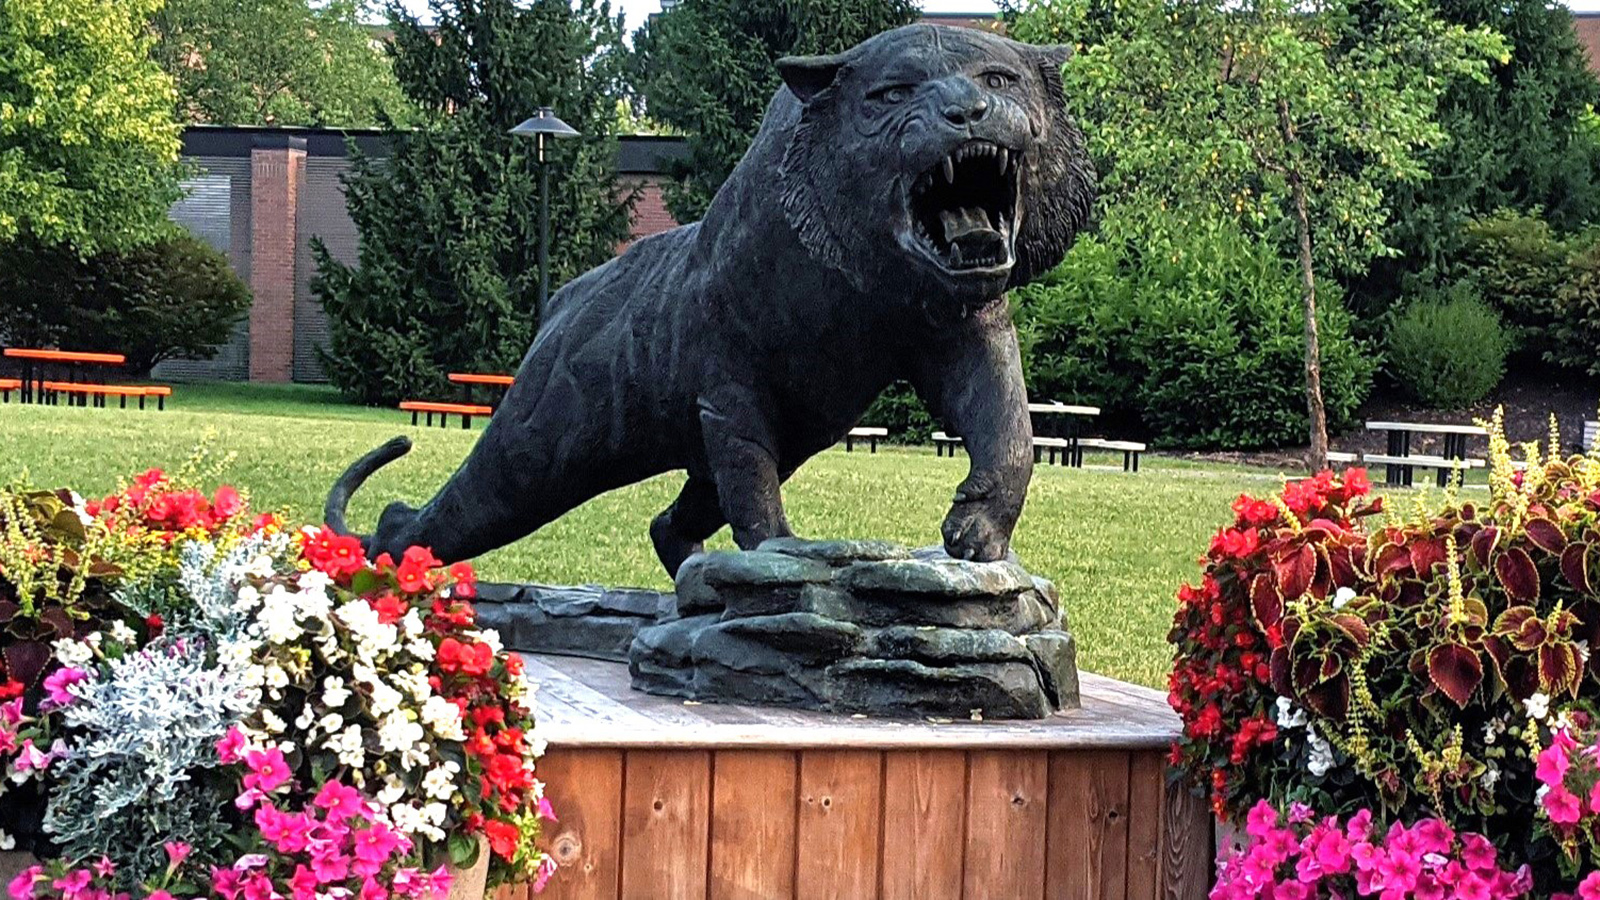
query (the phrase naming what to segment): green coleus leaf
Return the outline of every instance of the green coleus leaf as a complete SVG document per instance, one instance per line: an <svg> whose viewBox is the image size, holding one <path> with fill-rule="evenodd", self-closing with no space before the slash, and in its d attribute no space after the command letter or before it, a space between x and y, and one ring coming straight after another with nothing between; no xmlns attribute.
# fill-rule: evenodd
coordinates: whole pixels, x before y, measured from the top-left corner
<svg viewBox="0 0 1600 900"><path fill-rule="evenodd" d="M1495 557L1494 570L1497 578L1512 600L1519 603L1532 603L1538 600L1540 593L1540 578L1537 568L1529 554L1520 547L1508 547Z"/></svg>
<svg viewBox="0 0 1600 900"><path fill-rule="evenodd" d="M1470 647L1455 643L1444 643L1431 648L1428 653L1428 674L1432 683L1458 706L1464 708L1483 679L1482 661L1478 653Z"/></svg>

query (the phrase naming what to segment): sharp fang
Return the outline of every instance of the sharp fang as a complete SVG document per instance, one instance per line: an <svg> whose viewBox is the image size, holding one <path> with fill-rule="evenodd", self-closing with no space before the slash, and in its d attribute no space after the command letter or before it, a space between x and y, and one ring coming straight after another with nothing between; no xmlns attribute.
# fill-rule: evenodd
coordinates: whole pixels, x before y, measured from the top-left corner
<svg viewBox="0 0 1600 900"><path fill-rule="evenodd" d="M1004 176L1009 168L1009 152L1002 150L994 155L997 162L997 171L1000 176Z"/></svg>
<svg viewBox="0 0 1600 900"><path fill-rule="evenodd" d="M948 156L944 159L943 166L944 174L947 182L953 185L955 180L955 160L953 156Z"/></svg>
<svg viewBox="0 0 1600 900"><path fill-rule="evenodd" d="M962 264L962 252L959 244L951 246L950 257L952 263L952 267L960 267Z"/></svg>

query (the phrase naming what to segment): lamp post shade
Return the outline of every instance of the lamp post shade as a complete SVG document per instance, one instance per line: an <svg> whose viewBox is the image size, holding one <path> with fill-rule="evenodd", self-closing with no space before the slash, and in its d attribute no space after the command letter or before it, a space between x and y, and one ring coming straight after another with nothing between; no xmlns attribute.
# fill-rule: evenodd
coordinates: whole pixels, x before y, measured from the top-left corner
<svg viewBox="0 0 1600 900"><path fill-rule="evenodd" d="M540 107L535 115L510 130L512 135L536 137L537 160L540 165L540 238L539 252L540 286L538 301L538 316L542 326L549 293L549 168L546 164L546 145L548 139L577 137L580 133L557 117L551 107Z"/></svg>

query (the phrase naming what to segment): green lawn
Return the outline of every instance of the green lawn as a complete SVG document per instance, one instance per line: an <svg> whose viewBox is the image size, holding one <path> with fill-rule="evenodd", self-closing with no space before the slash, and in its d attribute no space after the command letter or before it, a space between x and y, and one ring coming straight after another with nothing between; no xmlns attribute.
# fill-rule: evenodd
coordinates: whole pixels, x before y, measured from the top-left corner
<svg viewBox="0 0 1600 900"><path fill-rule="evenodd" d="M375 476L352 505L352 525L369 526L383 504L393 499L425 501L469 451L477 434L456 429L413 429L398 411L347 406L327 389L185 384L165 413L10 405L0 405L0 481L24 474L35 486L69 486L89 495L108 493L124 476L151 466L178 467L208 432L213 452L237 454L226 479L250 493L257 508L283 507L296 521L319 521L325 490L351 460L396 433L411 432L417 440L412 454ZM1154 686L1164 685L1168 656L1164 642L1177 583L1190 576L1210 534L1229 514L1228 504L1242 490L1265 493L1275 485L1272 473L1151 459L1142 473L1040 467L1014 545L1029 568L1057 582L1081 648L1083 668ZM937 459L930 448L889 448L875 455L832 449L807 464L785 489L791 522L802 536L881 537L916 545L934 544L949 496L965 471L965 459ZM673 498L681 479L666 476L603 496L526 540L479 560L485 579L660 586L667 583L651 552L646 532L650 519ZM714 543L731 547L725 532Z"/></svg>

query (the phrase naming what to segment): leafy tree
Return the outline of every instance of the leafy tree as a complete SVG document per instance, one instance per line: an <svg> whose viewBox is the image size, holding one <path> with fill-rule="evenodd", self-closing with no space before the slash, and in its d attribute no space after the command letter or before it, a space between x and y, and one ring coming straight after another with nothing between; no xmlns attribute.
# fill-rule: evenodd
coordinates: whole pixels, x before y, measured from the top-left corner
<svg viewBox="0 0 1600 900"><path fill-rule="evenodd" d="M128 250L107 250L86 259L64 245L41 246L22 240L0 255L0 295L11 299L0 307L0 333L26 346L68 346L77 350L124 353L129 372L144 373L164 359L206 357L231 338L233 327L249 309L252 294L231 268L226 256L173 225L166 236Z"/></svg>
<svg viewBox="0 0 1600 900"><path fill-rule="evenodd" d="M552 143L551 280L555 286L608 259L628 234L630 202L616 184L616 103L624 61L620 22L600 0L432 0L432 27L394 8L395 71L406 95L420 111L420 127L396 139L392 156L380 163L357 157L347 184L348 206L360 233L359 266L342 265L319 243L314 245L319 270L312 286L329 316L330 345L323 358L330 379L348 395L371 404L444 394L449 370L513 370L537 328L538 167L531 140L507 132L545 104L584 136Z"/></svg>
<svg viewBox="0 0 1600 900"><path fill-rule="evenodd" d="M1091 33L1096 40L1066 65L1068 96L1084 99L1092 149L1102 159L1109 221L1123 236L1165 231L1223 217L1284 240L1298 266L1304 312L1304 374L1313 468L1326 465L1327 435L1318 340L1318 279L1362 270L1372 258L1391 251L1382 238L1390 213L1386 187L1427 177L1423 152L1446 139L1434 116L1440 95L1457 78L1484 78L1486 59L1506 52L1493 33L1443 22L1414 0L1241 0L1235 3L1179 0L1074 0L1062 3L1033 2L1016 20L1018 36L1037 41Z"/></svg>
<svg viewBox="0 0 1600 900"><path fill-rule="evenodd" d="M177 83L179 116L187 121L203 123L368 126L376 124L378 108L403 119L403 100L378 32L362 22L366 0L330 0L321 4L307 0L169 0L151 23L157 38L152 54Z"/></svg>
<svg viewBox="0 0 1600 900"><path fill-rule="evenodd" d="M913 0L682 0L673 9L652 19L634 35L636 78L649 116L687 136L688 157L672 171L665 198L669 209L679 221L697 220L752 142L771 96L782 83L773 63L784 55L840 52L879 32L916 21L921 13Z"/></svg>
<svg viewBox="0 0 1600 900"><path fill-rule="evenodd" d="M0 244L24 237L47 244L70 244L83 254L149 241L165 227L167 207L178 197L178 128L171 115L173 90L171 81L150 58L145 25L162 0L3 0L0 4Z"/></svg>

